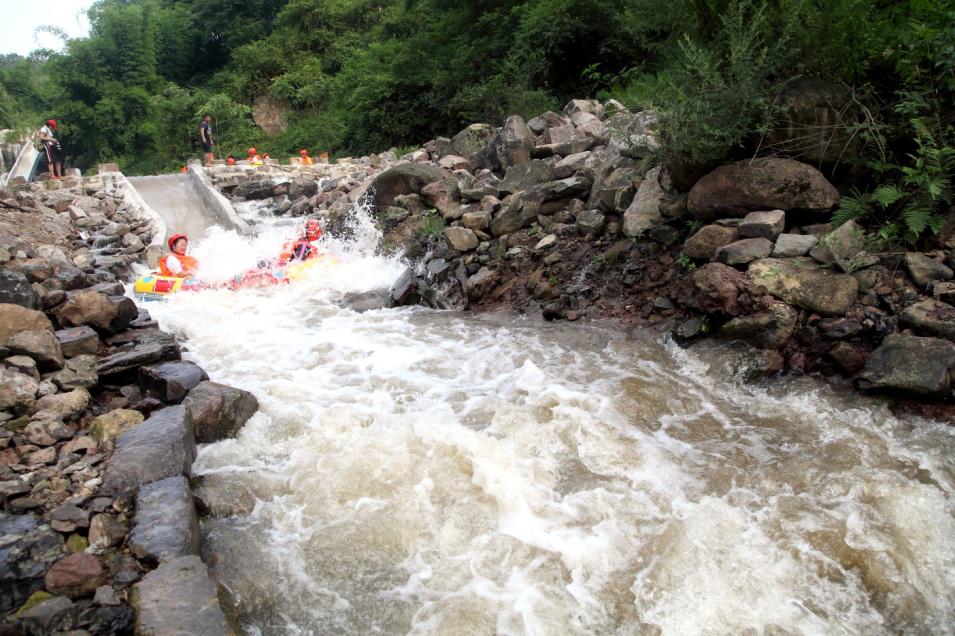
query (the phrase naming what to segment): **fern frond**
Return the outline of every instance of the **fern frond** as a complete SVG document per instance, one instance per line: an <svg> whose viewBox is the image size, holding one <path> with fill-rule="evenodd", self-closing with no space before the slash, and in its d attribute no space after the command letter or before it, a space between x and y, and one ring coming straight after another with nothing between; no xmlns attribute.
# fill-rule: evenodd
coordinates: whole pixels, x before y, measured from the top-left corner
<svg viewBox="0 0 955 636"><path fill-rule="evenodd" d="M902 216L905 222L906 234L915 238L925 230L929 225L932 215L932 209L923 205L916 199L902 208Z"/></svg>
<svg viewBox="0 0 955 636"><path fill-rule="evenodd" d="M880 186L870 195L872 200L885 210L900 200L905 197L905 193L897 187L889 184Z"/></svg>

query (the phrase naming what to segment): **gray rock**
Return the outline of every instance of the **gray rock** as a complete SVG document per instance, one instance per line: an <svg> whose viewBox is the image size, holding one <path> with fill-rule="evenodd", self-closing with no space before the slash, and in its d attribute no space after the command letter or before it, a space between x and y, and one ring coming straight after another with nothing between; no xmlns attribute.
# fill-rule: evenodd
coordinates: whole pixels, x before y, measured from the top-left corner
<svg viewBox="0 0 955 636"><path fill-rule="evenodd" d="M138 559L156 563L160 563L191 554L198 555L200 539L198 521L189 484L185 477L179 476L164 479L141 486L138 492L134 525L127 544Z"/></svg>
<svg viewBox="0 0 955 636"><path fill-rule="evenodd" d="M857 380L859 387L865 390L893 390L938 397L946 396L951 391L951 375L955 367L955 345L946 340L897 334L892 334L885 338L882 343L870 356Z"/></svg>
<svg viewBox="0 0 955 636"><path fill-rule="evenodd" d="M391 300L394 306L403 306L412 303L415 296L417 285L414 270L408 266L391 288L390 293Z"/></svg>
<svg viewBox="0 0 955 636"><path fill-rule="evenodd" d="M34 406L39 387L37 380L30 376L16 371L7 367L0 367L0 411L9 411L16 415L29 412Z"/></svg>
<svg viewBox="0 0 955 636"><path fill-rule="evenodd" d="M451 249L461 252L465 252L473 250L478 246L479 242L473 231L466 228L457 226L446 228L443 233Z"/></svg>
<svg viewBox="0 0 955 636"><path fill-rule="evenodd" d="M519 194L510 196L502 202L502 207L492 219L490 226L491 234L496 237L511 233L530 225L536 220L540 207L540 201L530 199L523 195Z"/></svg>
<svg viewBox="0 0 955 636"><path fill-rule="evenodd" d="M102 490L106 493L115 493L133 489L164 478L188 474L196 453L192 420L187 410L181 406L170 406L156 412L142 424L123 434L117 439L114 453L107 467Z"/></svg>
<svg viewBox="0 0 955 636"><path fill-rule="evenodd" d="M64 364L64 359L59 341L51 331L43 329L22 331L9 337L6 341L5 346L13 355L24 355L33 358L41 370L52 370L61 369Z"/></svg>
<svg viewBox="0 0 955 636"><path fill-rule="evenodd" d="M100 340L96 331L90 327L85 325L83 326L64 329L54 332L60 343L63 355L67 358L71 358L80 355L96 355L100 345Z"/></svg>
<svg viewBox="0 0 955 636"><path fill-rule="evenodd" d="M201 634L205 636L232 636L232 632L227 623L219 604L215 585L209 576L207 568L199 556L189 555L165 562L135 585L131 597L131 604L136 614L135 633L139 635L158 635Z"/></svg>
<svg viewBox="0 0 955 636"><path fill-rule="evenodd" d="M0 513L0 614L4 614L21 606L32 593L43 588L43 577L51 565L68 554L62 536L48 525L32 514L10 515Z"/></svg>
<svg viewBox="0 0 955 636"><path fill-rule="evenodd" d="M750 279L757 285L783 301L823 314L833 316L845 315L853 303L857 300L859 291L858 281L849 274L836 274L826 270L816 269L809 259L778 259L769 258L751 262L747 272Z"/></svg>
<svg viewBox="0 0 955 636"><path fill-rule="evenodd" d="M865 235L862 229L854 220L850 220L820 238L816 246L810 251L810 255L819 262L826 264L836 263L843 271L850 272L876 263L879 259L868 254L864 248Z"/></svg>
<svg viewBox="0 0 955 636"><path fill-rule="evenodd" d="M374 289L363 292L351 292L344 295L340 301L340 305L358 313L374 310L386 308L391 305L391 299L388 289ZM204 383L200 383L199 387L191 391L184 402L187 402L190 398Z"/></svg>
<svg viewBox="0 0 955 636"><path fill-rule="evenodd" d="M73 327L88 325L101 332L110 333L116 333L124 330L138 315L138 309L130 298L120 295L108 295L102 292L91 289L72 293L68 298L66 302L57 309L57 317L63 327Z"/></svg>
<svg viewBox="0 0 955 636"><path fill-rule="evenodd" d="M462 157L470 159L479 151L490 143L496 133L495 129L488 124L478 123L469 126L455 135L451 140L451 151L455 154Z"/></svg>
<svg viewBox="0 0 955 636"><path fill-rule="evenodd" d="M497 173L502 173L511 166L527 163L531 157L531 152L534 147L534 139L533 135L522 118L517 115L512 115L506 120L502 129L491 141L486 147L474 155L472 162L472 169L478 169L485 168Z"/></svg>
<svg viewBox="0 0 955 636"><path fill-rule="evenodd" d="M69 420L78 418L89 404L91 397L87 390L80 388L64 393L45 395L38 400L35 406L37 412L46 411L49 416L56 419Z"/></svg>
<svg viewBox="0 0 955 636"><path fill-rule="evenodd" d="M930 284L935 281L944 281L953 279L953 270L942 263L921 253L909 252L904 255L904 263L907 270L912 279L920 288L924 289Z"/></svg>
<svg viewBox="0 0 955 636"><path fill-rule="evenodd" d="M156 342L137 346L128 351L121 351L99 359L96 370L100 376L109 376L125 372L143 365L153 363L163 359L164 347Z"/></svg>
<svg viewBox="0 0 955 636"><path fill-rule="evenodd" d="M526 190L536 185L555 180L554 166L553 161L533 160L526 163L515 165L508 168L498 186L499 191L504 194L509 194Z"/></svg>
<svg viewBox="0 0 955 636"><path fill-rule="evenodd" d="M54 529L60 532L67 533L73 532L78 528L87 528L89 525L89 512L71 504L64 504L56 508L50 513L49 517L51 525Z"/></svg>
<svg viewBox="0 0 955 636"><path fill-rule="evenodd" d="M451 178L449 173L435 166L418 163L407 163L394 166L381 173L373 180L372 185L376 210L383 211L393 204L400 195L419 194L424 187L432 183Z"/></svg>
<svg viewBox="0 0 955 636"><path fill-rule="evenodd" d="M571 154L564 157L554 165L554 173L556 178L561 179L572 176L583 170L587 160L591 154L590 150L577 153Z"/></svg>
<svg viewBox="0 0 955 636"><path fill-rule="evenodd" d="M636 159L647 157L659 149L659 144L656 133L659 122L659 115L654 111L643 111L636 113L621 111L611 116L605 123L605 128L608 139L607 148L624 156Z"/></svg>
<svg viewBox="0 0 955 636"><path fill-rule="evenodd" d="M606 224L606 216L597 210L584 210L577 215L576 220L577 225L581 233L585 235L590 234L599 235L603 230Z"/></svg>
<svg viewBox="0 0 955 636"><path fill-rule="evenodd" d="M715 257L717 249L739 240L739 234L736 228L719 226L714 224L704 226L685 241L683 251L690 258L701 260L711 260Z"/></svg>
<svg viewBox="0 0 955 636"><path fill-rule="evenodd" d="M741 236L753 238L764 238L770 240L775 240L782 232L785 227L785 212L781 210L774 210L770 211L758 211L749 213L739 224L738 229Z"/></svg>
<svg viewBox="0 0 955 636"><path fill-rule="evenodd" d="M490 225L492 216L491 210L482 210L472 212L465 212L462 217L462 222L465 227L471 230L484 231L488 229Z"/></svg>
<svg viewBox="0 0 955 636"><path fill-rule="evenodd" d="M196 441L200 443L210 443L235 436L248 420L258 409L259 405L254 395L241 389L209 381L204 381L189 392L182 404L191 416ZM382 306L386 306L387 300L379 292L378 299Z"/></svg>
<svg viewBox="0 0 955 636"><path fill-rule="evenodd" d="M5 358L2 362L2 365L12 370L29 376L38 382L40 381L40 374L35 360L28 356L20 355L16 355Z"/></svg>
<svg viewBox="0 0 955 636"><path fill-rule="evenodd" d="M605 212L624 212L632 202L635 192L634 180L635 172L629 168L618 168L606 174L602 172L596 178L593 185L588 203L591 208L597 208Z"/></svg>
<svg viewBox="0 0 955 636"><path fill-rule="evenodd" d="M70 599L64 596L56 596L41 602L18 614L15 623L18 632L28 636L45 636L49 634L64 634L76 626L77 619L75 605Z"/></svg>
<svg viewBox="0 0 955 636"><path fill-rule="evenodd" d="M527 193L534 198L542 201L553 201L559 199L564 199L584 194L590 190L592 183L591 179L585 176L578 175L541 184L534 187Z"/></svg>
<svg viewBox="0 0 955 636"><path fill-rule="evenodd" d="M564 112L567 116L572 117L579 113L588 113L599 119L603 116L604 111L604 107L598 100L592 99L572 99L564 108Z"/></svg>
<svg viewBox="0 0 955 636"><path fill-rule="evenodd" d="M926 299L910 306L903 311L900 317L901 324L911 328L919 333L946 339L955 342L955 307L946 303L931 299Z"/></svg>
<svg viewBox="0 0 955 636"><path fill-rule="evenodd" d="M80 388L89 389L97 385L99 377L96 368L97 363L95 355L80 355L67 360L64 368L52 377L53 382L63 391L68 391Z"/></svg>
<svg viewBox="0 0 955 636"><path fill-rule="evenodd" d="M781 234L777 239L771 256L775 258L788 258L805 256L816 245L818 238L812 235Z"/></svg>
<svg viewBox="0 0 955 636"><path fill-rule="evenodd" d="M715 260L728 265L740 265L747 264L755 260L768 257L772 251L773 247L773 243L765 238L747 238L723 246L717 249L715 255Z"/></svg>
<svg viewBox="0 0 955 636"><path fill-rule="evenodd" d="M0 303L15 304L30 309L37 309L40 305L40 298L25 275L12 269L0 268Z"/></svg>
<svg viewBox="0 0 955 636"><path fill-rule="evenodd" d="M782 348L795 331L798 314L793 308L783 303L774 303L769 310L746 316L731 319L720 328L719 335L724 338L741 340L760 348L773 349Z"/></svg>
<svg viewBox="0 0 955 636"><path fill-rule="evenodd" d="M631 237L640 237L662 222L662 215L659 207L669 185L668 176L658 167L649 171L646 175L632 202L623 215L623 233Z"/></svg>
<svg viewBox="0 0 955 636"><path fill-rule="evenodd" d="M202 381L209 378L199 366L192 362L177 360L141 367L139 371L139 382L144 394L158 399L168 404L176 404L182 401L188 392Z"/></svg>

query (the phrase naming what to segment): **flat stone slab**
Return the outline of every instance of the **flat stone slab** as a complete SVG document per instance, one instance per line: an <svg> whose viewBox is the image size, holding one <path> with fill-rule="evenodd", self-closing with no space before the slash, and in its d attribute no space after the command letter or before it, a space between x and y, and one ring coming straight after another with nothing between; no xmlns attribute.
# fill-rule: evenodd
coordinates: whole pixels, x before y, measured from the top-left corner
<svg viewBox="0 0 955 636"><path fill-rule="evenodd" d="M840 316L845 314L858 297L859 288L858 281L849 274L836 274L826 270L818 269L807 260L766 258L750 263L747 273L754 283L776 297L784 301L818 313L833 316Z"/></svg>
<svg viewBox="0 0 955 636"><path fill-rule="evenodd" d="M955 307L946 303L931 299L926 299L910 306L903 311L900 317L900 321L903 326L910 327L920 334L942 338L955 342Z"/></svg>
<svg viewBox="0 0 955 636"><path fill-rule="evenodd" d="M205 636L229 636L233 634L220 607L215 586L199 556L189 555L168 561L147 575L133 587L131 603L135 613L135 633L139 636L177 636L189 634L201 634Z"/></svg>
<svg viewBox="0 0 955 636"><path fill-rule="evenodd" d="M128 542L132 551L139 559L161 563L175 558L192 554L199 554L200 540L198 520L192 495L187 479L181 476L164 479L141 486L138 493L134 526Z"/></svg>
<svg viewBox="0 0 955 636"><path fill-rule="evenodd" d="M188 474L196 455L192 420L187 410L181 406L172 406L157 411L143 423L117 438L114 453L106 470L103 491L108 494L134 489L149 483L170 477Z"/></svg>
<svg viewBox="0 0 955 636"><path fill-rule="evenodd" d="M138 346L131 350L114 353L100 360L97 366L98 375L107 376L122 373L146 364L152 363L161 360L163 355L163 347L157 343Z"/></svg>

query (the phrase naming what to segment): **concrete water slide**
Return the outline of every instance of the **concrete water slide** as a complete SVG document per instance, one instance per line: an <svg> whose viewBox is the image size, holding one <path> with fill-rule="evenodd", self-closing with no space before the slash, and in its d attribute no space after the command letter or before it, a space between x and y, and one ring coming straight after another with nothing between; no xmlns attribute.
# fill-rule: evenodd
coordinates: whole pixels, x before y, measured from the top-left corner
<svg viewBox="0 0 955 636"><path fill-rule="evenodd" d="M14 185L31 182L35 176L40 153L36 150L32 139L28 139L22 145L17 153L16 159L0 185Z"/></svg>
<svg viewBox="0 0 955 636"><path fill-rule="evenodd" d="M153 211L163 222L165 226L162 238L163 245L167 237L177 233L187 234L193 241L206 237L209 228L216 225L246 235L250 228L246 222L238 216L229 202L211 184L200 166L190 165L187 174L129 177L128 180L147 207Z"/></svg>

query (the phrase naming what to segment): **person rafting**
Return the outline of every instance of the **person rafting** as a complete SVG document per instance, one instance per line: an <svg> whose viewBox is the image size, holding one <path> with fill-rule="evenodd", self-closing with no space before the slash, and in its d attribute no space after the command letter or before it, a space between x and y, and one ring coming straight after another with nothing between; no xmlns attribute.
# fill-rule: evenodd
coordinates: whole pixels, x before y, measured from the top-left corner
<svg viewBox="0 0 955 636"><path fill-rule="evenodd" d="M181 278L185 278L194 274L197 268L198 264L197 260L193 257L186 254L186 250L188 246L188 237L183 234L175 234L170 236L167 242L170 252L162 257L159 262L160 274L164 276Z"/></svg>
<svg viewBox="0 0 955 636"><path fill-rule="evenodd" d="M302 234L294 240L286 242L279 257L279 263L283 265L295 260L304 261L320 256L320 252L318 251L317 244L322 235L321 225L317 219L309 219L306 224Z"/></svg>

